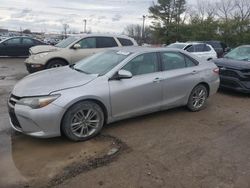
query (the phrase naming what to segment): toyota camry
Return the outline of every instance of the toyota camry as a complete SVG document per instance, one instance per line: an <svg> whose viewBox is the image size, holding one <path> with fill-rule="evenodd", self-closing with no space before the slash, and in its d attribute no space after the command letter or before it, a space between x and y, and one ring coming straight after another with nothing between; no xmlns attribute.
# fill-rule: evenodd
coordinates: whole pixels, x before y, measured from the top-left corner
<svg viewBox="0 0 250 188"><path fill-rule="evenodd" d="M19 81L15 86L9 97L8 101L10 121L12 126L15 130L31 136L47 138L63 135L74 141L82 141L93 137L100 132L104 124L106 124L123 119L181 106L187 106L190 111L199 111L205 107L208 97L216 93L219 86L219 70L215 64L210 62L204 61L182 50L177 49L128 47L126 48L119 48L105 51L84 59L73 65L51 69L32 74Z"/></svg>

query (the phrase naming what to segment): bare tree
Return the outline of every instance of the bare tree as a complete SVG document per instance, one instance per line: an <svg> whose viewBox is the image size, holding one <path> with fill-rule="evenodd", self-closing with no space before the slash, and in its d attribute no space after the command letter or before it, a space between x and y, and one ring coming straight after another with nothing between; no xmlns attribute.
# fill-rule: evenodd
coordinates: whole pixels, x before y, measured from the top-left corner
<svg viewBox="0 0 250 188"><path fill-rule="evenodd" d="M236 18L240 18L241 21L249 20L250 18L250 0L235 0L235 10L236 8L235 16Z"/></svg>
<svg viewBox="0 0 250 188"><path fill-rule="evenodd" d="M235 2L232 0L221 0L216 3L217 11L217 16L221 19L225 19L226 22L228 22L228 20L232 17L235 7Z"/></svg>
<svg viewBox="0 0 250 188"><path fill-rule="evenodd" d="M63 25L63 32L66 39L67 36L67 30L69 29L69 25L65 23Z"/></svg>

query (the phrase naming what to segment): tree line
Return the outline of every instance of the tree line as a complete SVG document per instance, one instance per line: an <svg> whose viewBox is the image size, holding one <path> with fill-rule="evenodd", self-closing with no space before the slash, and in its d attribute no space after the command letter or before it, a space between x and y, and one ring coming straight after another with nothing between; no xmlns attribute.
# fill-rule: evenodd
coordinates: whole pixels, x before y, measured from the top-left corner
<svg viewBox="0 0 250 188"><path fill-rule="evenodd" d="M154 43L167 44L179 41L195 41L218 40L222 41L231 46L235 46L243 44L250 44L250 0L215 0L211 1L205 0L198 0L195 6L188 5L186 0L158 0L157 3L153 3L151 7L149 7L149 18L152 19L152 24L148 27L145 28L145 33L143 39L141 33L142 27L139 25L130 25L125 28L124 33L129 35L139 41L139 43Z"/></svg>

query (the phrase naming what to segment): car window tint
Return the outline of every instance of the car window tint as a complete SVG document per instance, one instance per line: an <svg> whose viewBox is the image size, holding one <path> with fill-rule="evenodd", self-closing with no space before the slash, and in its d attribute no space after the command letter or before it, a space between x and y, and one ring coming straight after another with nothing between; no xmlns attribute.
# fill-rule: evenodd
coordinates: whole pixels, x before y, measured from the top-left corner
<svg viewBox="0 0 250 188"><path fill-rule="evenodd" d="M193 46L195 46L195 52L204 52L204 49L205 45L203 44L198 44Z"/></svg>
<svg viewBox="0 0 250 188"><path fill-rule="evenodd" d="M123 38L118 38L118 39L122 46L133 46L133 42L131 40Z"/></svg>
<svg viewBox="0 0 250 188"><path fill-rule="evenodd" d="M186 67L192 67L197 65L194 61L189 58L190 57L185 56Z"/></svg>
<svg viewBox="0 0 250 188"><path fill-rule="evenodd" d="M169 70L177 69L186 67L185 59L184 56L178 53L170 52L165 52L161 53L161 54L163 66L163 69L164 71Z"/></svg>
<svg viewBox="0 0 250 188"><path fill-rule="evenodd" d="M97 37L97 48L105 48L112 47L116 47L118 46L114 38L112 37Z"/></svg>
<svg viewBox="0 0 250 188"><path fill-rule="evenodd" d="M90 38L85 38L78 42L78 45L79 43L82 49L91 48L96 48L96 38L92 37L88 37Z"/></svg>
<svg viewBox="0 0 250 188"><path fill-rule="evenodd" d="M211 51L211 48L207 45L205 45L204 50L206 52Z"/></svg>
<svg viewBox="0 0 250 188"><path fill-rule="evenodd" d="M194 46L193 45L188 47L185 49L185 50L189 52L194 52L195 50L194 51Z"/></svg>
<svg viewBox="0 0 250 188"><path fill-rule="evenodd" d="M31 39L27 38L23 38L23 44L26 45L33 45L34 43L35 42Z"/></svg>
<svg viewBox="0 0 250 188"><path fill-rule="evenodd" d="M135 58L128 63L123 67L123 69L131 72L133 76L138 75L146 74L156 72L158 71L158 63L157 54L155 53L145 53L147 54L140 55Z"/></svg>
<svg viewBox="0 0 250 188"><path fill-rule="evenodd" d="M21 43L21 42L20 38L12 38L14 39L10 39L4 42L7 44L10 45L20 45Z"/></svg>

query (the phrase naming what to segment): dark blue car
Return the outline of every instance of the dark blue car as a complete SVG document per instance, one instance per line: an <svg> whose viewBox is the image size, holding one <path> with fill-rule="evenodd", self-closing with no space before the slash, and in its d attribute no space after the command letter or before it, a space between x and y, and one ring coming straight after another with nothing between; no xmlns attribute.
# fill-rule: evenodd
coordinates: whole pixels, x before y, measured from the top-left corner
<svg viewBox="0 0 250 188"><path fill-rule="evenodd" d="M14 37L4 40L0 42L0 56L4 56L19 57L27 57L29 54L29 49L34 46L38 45L42 45L46 44L38 40L28 37L24 37L20 36L22 37Z"/></svg>

